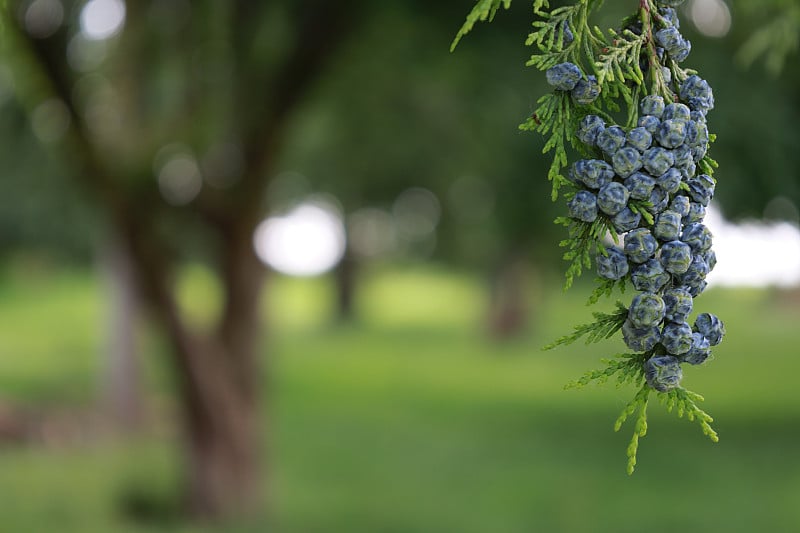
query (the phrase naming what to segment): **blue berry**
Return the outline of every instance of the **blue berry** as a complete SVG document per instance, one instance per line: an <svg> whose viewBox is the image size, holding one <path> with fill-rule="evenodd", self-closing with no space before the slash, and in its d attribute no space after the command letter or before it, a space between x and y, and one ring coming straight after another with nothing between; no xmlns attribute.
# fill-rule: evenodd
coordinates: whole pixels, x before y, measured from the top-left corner
<svg viewBox="0 0 800 533"><path fill-rule="evenodd" d="M629 268L626 256L618 249L612 247L605 248L606 254L598 254L595 259L598 275L603 278L611 280L618 280L625 276L628 272Z"/></svg>
<svg viewBox="0 0 800 533"><path fill-rule="evenodd" d="M680 22L676 10L672 8L668 7L663 7L659 9L659 12L663 18L667 20L671 25L678 29L680 28Z"/></svg>
<svg viewBox="0 0 800 533"><path fill-rule="evenodd" d="M613 215L612 222L614 227L618 233L625 233L638 227L641 221L641 215L632 211L629 207L626 207L614 216Z"/></svg>
<svg viewBox="0 0 800 533"><path fill-rule="evenodd" d="M642 115L650 115L660 119L665 109L665 104L663 98L657 95L647 95L640 100L640 111Z"/></svg>
<svg viewBox="0 0 800 533"><path fill-rule="evenodd" d="M700 295L706 289L708 284L704 279L697 284L698 285L688 286L689 293L693 296L691 297L696 297Z"/></svg>
<svg viewBox="0 0 800 533"><path fill-rule="evenodd" d="M687 184L689 187L689 194L694 201L704 206L707 206L713 196L715 188L715 183L712 177L705 174L704 174L687 179Z"/></svg>
<svg viewBox="0 0 800 533"><path fill-rule="evenodd" d="M704 255L703 253L703 258L706 262L709 272L713 270L717 262L717 258L715 252L712 250L708 250Z"/></svg>
<svg viewBox="0 0 800 533"><path fill-rule="evenodd" d="M706 123L706 111L701 110L697 109L692 109L691 114L691 119L699 123Z"/></svg>
<svg viewBox="0 0 800 533"><path fill-rule="evenodd" d="M712 314L708 313L703 313L698 315L694 324L694 331L701 333L709 342L711 346L715 346L719 344L726 332L724 324L719 318Z"/></svg>
<svg viewBox="0 0 800 533"><path fill-rule="evenodd" d="M692 120L687 124L687 136L686 143L692 148L702 146L706 146L709 142L709 134L707 125L705 123Z"/></svg>
<svg viewBox="0 0 800 533"><path fill-rule="evenodd" d="M656 183L656 181L649 175L639 172L635 172L625 179L624 182L630 193L630 197L637 200L649 200L651 194Z"/></svg>
<svg viewBox="0 0 800 533"><path fill-rule="evenodd" d="M692 335L693 339L692 346L689 351L681 356L680 361L694 365L699 365L706 361L710 355L710 342L701 333L695 332Z"/></svg>
<svg viewBox="0 0 800 533"><path fill-rule="evenodd" d="M641 155L637 149L629 146L627 146L620 149L613 155L612 160L613 166L615 171L620 177L625 178L642 168L643 164Z"/></svg>
<svg viewBox="0 0 800 533"><path fill-rule="evenodd" d="M664 269L660 262L655 259L651 259L635 268L631 273L631 281L637 291L646 292L657 292L670 280L670 276Z"/></svg>
<svg viewBox="0 0 800 533"><path fill-rule="evenodd" d="M681 240L689 245L695 253L701 254L709 250L712 244L712 235L706 226L700 223L695 222L688 225L684 228L681 236Z"/></svg>
<svg viewBox="0 0 800 533"><path fill-rule="evenodd" d="M665 311L665 304L661 297L653 293L641 293L634 297L631 303L628 313L628 319L638 328L653 326L660 324L664 317Z"/></svg>
<svg viewBox="0 0 800 533"><path fill-rule="evenodd" d="M629 193L627 189L623 184L616 182L611 182L601 188L598 194L597 201L598 208L605 213L611 216L616 215L626 207L629 197Z"/></svg>
<svg viewBox="0 0 800 533"><path fill-rule="evenodd" d="M708 82L696 75L692 75L687 78L680 87L679 93L682 100L687 101L692 108L705 113L714 107L714 99L713 92Z"/></svg>
<svg viewBox="0 0 800 533"><path fill-rule="evenodd" d="M565 62L556 65L548 69L545 74L548 83L556 89L564 91L571 91L576 85L581 78L581 72L578 66L569 62Z"/></svg>
<svg viewBox="0 0 800 533"><path fill-rule="evenodd" d="M694 176L696 172L696 166L693 161L689 165L680 169L681 176L683 181L687 180Z"/></svg>
<svg viewBox="0 0 800 533"><path fill-rule="evenodd" d="M708 149L708 144L706 143L695 146L691 148L694 161L697 162L701 161L706 154Z"/></svg>
<svg viewBox="0 0 800 533"><path fill-rule="evenodd" d="M643 165L651 175L659 176L665 173L674 163L674 156L670 151L660 147L652 147L644 152L643 157ZM663 123L659 130L663 127Z"/></svg>
<svg viewBox="0 0 800 533"><path fill-rule="evenodd" d="M597 78L593 75L589 75L586 79L580 79L571 91L572 98L576 104L583 105L588 105L595 101L600 96L601 88L597 82Z"/></svg>
<svg viewBox="0 0 800 533"><path fill-rule="evenodd" d="M660 340L661 334L659 328L655 326L645 327L636 327L630 320L626 320L622 327L623 340L630 349L636 352L646 352L652 350Z"/></svg>
<svg viewBox="0 0 800 533"><path fill-rule="evenodd" d="M597 197L589 191L578 191L574 197L568 202L569 216L588 223L592 222L596 219L598 214Z"/></svg>
<svg viewBox="0 0 800 533"><path fill-rule="evenodd" d="M662 330L661 343L669 354L676 355L686 354L691 349L693 340L691 327L686 323L676 323L672 322L666 324Z"/></svg>
<svg viewBox="0 0 800 533"><path fill-rule="evenodd" d="M675 287L664 292L663 298L665 305L665 319L674 322L680 323L685 322L688 316L693 311L693 299L687 288L683 287Z"/></svg>
<svg viewBox="0 0 800 533"><path fill-rule="evenodd" d="M637 127L632 129L628 132L627 139L628 145L633 147L640 152L644 152L652 143L652 135L645 127Z"/></svg>
<svg viewBox="0 0 800 533"><path fill-rule="evenodd" d="M691 248L686 244L680 241L674 240L663 244L660 259L663 266L666 271L673 274L682 274L689 270L692 262Z"/></svg>
<svg viewBox="0 0 800 533"><path fill-rule="evenodd" d="M684 225L688 225L692 223L697 223L702 221L705 217L706 213L706 209L703 205L696 202L691 202L688 214L683 217L682 221Z"/></svg>
<svg viewBox="0 0 800 533"><path fill-rule="evenodd" d="M607 128L598 135L597 140L597 146L603 151L608 154L613 154L625 144L626 140L626 135L623 129L618 126L612 126Z"/></svg>
<svg viewBox="0 0 800 533"><path fill-rule="evenodd" d="M679 62L683 62L689 55L691 51L692 46L690 40L683 39L677 47L671 50L668 50L668 52L674 61Z"/></svg>
<svg viewBox="0 0 800 533"><path fill-rule="evenodd" d="M664 211L655 218L655 222L652 231L653 235L660 241L673 241L679 238L681 227L681 218L680 214L670 211Z"/></svg>
<svg viewBox="0 0 800 533"><path fill-rule="evenodd" d="M675 161L674 166L680 169L687 168L693 165L693 161L691 152L691 148L686 144L682 144L675 149L671 150ZM687 122L687 129L690 123L691 122Z"/></svg>
<svg viewBox="0 0 800 533"><path fill-rule="evenodd" d="M669 170L657 178L656 183L669 194L673 194L678 191L682 178L681 172L676 167L671 167Z"/></svg>
<svg viewBox="0 0 800 533"><path fill-rule="evenodd" d="M690 209L690 199L686 196L680 195L674 197L670 204L669 209L674 212L680 214L682 218L688 216Z"/></svg>
<svg viewBox="0 0 800 533"><path fill-rule="evenodd" d="M655 253L658 247L658 243L648 229L644 228L640 228L632 231L625 235L624 242L624 252L633 263L643 263L652 257Z"/></svg>
<svg viewBox="0 0 800 533"><path fill-rule="evenodd" d="M679 120L663 120L656 134L656 138L661 146L670 149L678 147L685 141L686 135L686 122Z"/></svg>
<svg viewBox="0 0 800 533"><path fill-rule="evenodd" d="M690 120L691 112L688 106L681 103L671 103L666 105L663 113L662 120L671 120L686 121Z"/></svg>
<svg viewBox="0 0 800 533"><path fill-rule="evenodd" d="M644 115L639 118L637 125L643 128L651 134L651 136L655 133L660 125L660 121L657 117L650 115ZM652 142L652 136L651 139Z"/></svg>
<svg viewBox="0 0 800 533"><path fill-rule="evenodd" d="M650 206L645 208L652 214L655 215L662 212L667 208L669 198L668 193L658 186L655 186L649 198Z"/></svg>
<svg viewBox="0 0 800 533"><path fill-rule="evenodd" d="M568 23L565 19L561 26L562 30L562 49L566 48L570 44L574 41L574 37L573 33L570 28Z"/></svg>
<svg viewBox="0 0 800 533"><path fill-rule="evenodd" d="M644 364L645 379L650 387L660 392L666 392L679 386L682 378L682 371L679 360L672 356L658 356L649 358Z"/></svg>
<svg viewBox="0 0 800 533"><path fill-rule="evenodd" d="M598 189L611 182L614 176L613 168L609 164L601 160L594 159L590 160L578 160L573 167L575 176L588 187L594 189Z"/></svg>
<svg viewBox="0 0 800 533"><path fill-rule="evenodd" d="M655 40L658 44L669 52L676 50L680 47L684 39L677 28L670 26L671 27L663 28L655 33Z"/></svg>
<svg viewBox="0 0 800 533"><path fill-rule="evenodd" d="M703 255L693 255L689 267L683 274L680 279L681 283L689 287L698 287L708 274L709 270Z"/></svg>
<svg viewBox="0 0 800 533"><path fill-rule="evenodd" d="M666 84L670 84L672 80L672 74L671 70L667 67L661 67L662 76Z"/></svg>
<svg viewBox="0 0 800 533"><path fill-rule="evenodd" d="M578 138L584 143L590 146L595 146L596 144L598 135L605 129L605 122L599 116L593 115L587 115L581 120L577 134Z"/></svg>

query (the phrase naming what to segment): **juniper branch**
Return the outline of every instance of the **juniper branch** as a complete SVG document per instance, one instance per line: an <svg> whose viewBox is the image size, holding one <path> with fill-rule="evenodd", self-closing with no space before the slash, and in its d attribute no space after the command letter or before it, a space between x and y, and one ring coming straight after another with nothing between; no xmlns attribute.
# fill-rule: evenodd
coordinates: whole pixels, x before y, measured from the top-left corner
<svg viewBox="0 0 800 533"><path fill-rule="evenodd" d="M650 393L652 389L646 383L641 386L639 390L632 400L626 406L616 421L614 427L614 431L619 431L624 423L632 414L636 413L636 418L634 426L634 431L627 449L626 454L628 458L627 471L630 476L634 472L637 461L638 443L640 437L644 437L647 432L647 415L646 411Z"/></svg>
<svg viewBox="0 0 800 533"><path fill-rule="evenodd" d="M450 50L452 52L464 36L471 31L476 23L480 21L493 20L494 16L501 6L508 10L512 0L479 0L467 16L465 21L457 33L451 45Z"/></svg>
<svg viewBox="0 0 800 533"><path fill-rule="evenodd" d="M704 397L699 394L680 387L671 390L666 393L659 393L661 403L666 403L667 411L670 412L676 408L678 417L681 418L685 415L689 421L696 421L701 427L702 432L713 442L719 442L718 435L711 425L713 418L696 404L705 400Z"/></svg>
<svg viewBox="0 0 800 533"><path fill-rule="evenodd" d="M571 344L585 336L586 338L586 344L595 343L612 337L622 326L626 319L628 314L628 309L620 302L616 302L616 310L610 313L594 312L593 314L595 321L591 323L575 326L573 333L561 337L552 343L545 346L542 350L549 350L559 346Z"/></svg>
<svg viewBox="0 0 800 533"><path fill-rule="evenodd" d="M640 385L644 378L643 368L642 366L648 355L644 354L625 353L619 354L613 358L600 360L607 366L600 369L592 370L586 373L578 379L570 382L563 388L568 389L577 389L582 388L593 382L599 385L605 384L610 378L616 376L617 387L627 384L633 384Z"/></svg>

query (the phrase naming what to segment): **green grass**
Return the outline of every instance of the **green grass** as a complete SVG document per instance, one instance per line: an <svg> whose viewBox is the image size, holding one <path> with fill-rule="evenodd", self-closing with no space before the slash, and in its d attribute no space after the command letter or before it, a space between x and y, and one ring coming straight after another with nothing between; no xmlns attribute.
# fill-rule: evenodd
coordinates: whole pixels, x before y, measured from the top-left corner
<svg viewBox="0 0 800 533"><path fill-rule="evenodd" d="M651 405L650 433L641 441L638 471L630 478L625 473L625 450L631 427L614 434L613 421L634 390L609 387L564 392L563 385L622 348L620 340L541 353L539 347L591 317L583 303L588 291L579 285L566 295L553 291L536 303L537 321L523 338L498 344L487 340L481 325L486 295L474 278L428 268L369 274L359 296L361 324L334 327L331 317L333 291L328 280L272 279L266 311L272 322L264 353L271 372L271 480L279 532L705 532L800 531L800 461L795 454L800 433L800 396L797 392L800 309L778 293L750 290L711 290L697 301L698 310L715 312L725 319L729 334L707 366L686 369L685 385L707 396L706 409L716 417L721 443L711 444L695 425L666 414L660 404ZM166 501L174 497L180 465L174 443L150 437L133 442L103 441L60 449L0 448L0 531L60 532L125 531L208 531L172 520L139 525L124 519L118 502L152 494ZM101 291L88 274L59 274L29 283L14 276L3 280L0 308L0 387L3 396L27 403L91 402L95 394L102 335L96 330L102 314ZM188 275L184 294L198 321L207 320L218 297L205 274L197 270ZM164 396L165 385L161 379L150 389ZM159 375L158 354L146 354ZM257 525L229 531L264 531ZM63 344L71 345L71 357L63 358Z"/></svg>

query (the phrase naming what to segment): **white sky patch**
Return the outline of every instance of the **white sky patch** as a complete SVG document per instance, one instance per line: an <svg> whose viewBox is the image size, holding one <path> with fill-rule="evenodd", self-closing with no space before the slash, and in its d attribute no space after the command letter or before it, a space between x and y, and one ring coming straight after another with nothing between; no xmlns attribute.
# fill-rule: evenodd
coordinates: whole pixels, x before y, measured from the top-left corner
<svg viewBox="0 0 800 533"><path fill-rule="evenodd" d="M692 0L688 7L690 17L697 30L705 36L719 38L724 37L730 30L732 20L730 10L724 0Z"/></svg>
<svg viewBox="0 0 800 533"><path fill-rule="evenodd" d="M254 244L257 255L265 264L282 273L295 276L314 276L327 272L336 266L344 255L346 240L344 224L338 209L330 203L323 200L310 200L302 203L291 210L286 215L267 218L257 227L254 237Z"/></svg>
<svg viewBox="0 0 800 533"><path fill-rule="evenodd" d="M764 287L769 286L790 287L800 285L800 230L797 225L786 222L748 222L733 224L725 220L717 208L713 204L709 208L704 222L713 234L713 248L718 260L716 267L707 277L710 286L741 286Z"/></svg>
<svg viewBox="0 0 800 533"><path fill-rule="evenodd" d="M111 37L120 31L125 21L126 10L125 3L121 0L90 0L84 6L80 14L80 22L81 32L88 40L99 40L106 39Z"/></svg>

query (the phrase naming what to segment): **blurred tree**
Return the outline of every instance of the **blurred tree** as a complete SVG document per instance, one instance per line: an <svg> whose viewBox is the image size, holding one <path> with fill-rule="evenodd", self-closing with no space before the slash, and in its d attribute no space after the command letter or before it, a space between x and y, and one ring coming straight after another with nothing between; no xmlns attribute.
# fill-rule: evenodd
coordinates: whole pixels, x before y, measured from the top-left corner
<svg viewBox="0 0 800 533"><path fill-rule="evenodd" d="M519 133L517 127L545 85L522 67L529 53L522 43L528 26L527 7L520 3L518 15L498 20L504 31L485 33L455 54L449 54L449 43L466 7L456 2L438 4L420 17L423 7L412 2L386 3L354 36L337 60L337 69L324 78L315 96L293 127L282 164L307 176L315 189L335 195L356 227L364 220L359 210L367 206L380 209L395 226L399 248L427 251L435 244L434 258L489 274L492 287L510 287L496 292L525 298L523 287L500 279L524 258L528 264L550 265L557 253L550 244L560 230L551 224L556 212L549 199L549 188L540 139ZM420 236L416 247L403 232L402 218L391 214L400 194L413 187L423 187L434 194L442 211L434 237ZM339 266L340 310L347 312L352 301L353 271L367 257L357 249ZM508 299L495 297L491 302L502 305ZM370 80L368 91L364 91L364 79ZM498 309L497 315L505 315L508 309ZM522 326L523 316L512 319ZM509 305L519 307L515 296Z"/></svg>
<svg viewBox="0 0 800 533"><path fill-rule="evenodd" d="M259 305L264 270L253 251L252 234L264 214L263 200L290 118L356 20L347 2L305 1L233 2L163 0L146 2L33 0L3 3L5 58L12 67L17 94L29 107L34 130L41 141L56 146L71 168L71 177L91 192L133 264L140 293L170 343L184 413L188 468L186 502L194 515L217 517L253 510L259 501L258 371ZM172 279L182 261L200 252L217 274L225 297L216 322L204 332L191 328L177 303ZM118 36L113 30L125 22Z"/></svg>
<svg viewBox="0 0 800 533"><path fill-rule="evenodd" d="M691 60L704 66L704 73L716 92L716 106L712 116L712 129L720 135L710 151L721 166L717 178L722 185L717 189L716 197L725 215L733 219L760 218L769 210L768 216L789 217L796 216L787 211L780 213L766 208L777 198L783 198L800 207L800 153L795 149L800 141L800 131L795 125L800 119L800 101L797 96L800 85L800 70L796 61L783 63L789 49L778 44L790 38L790 33L783 32L773 35L776 41L763 48L756 37L763 25L781 14L788 24L796 5L782 0L755 3L743 1L731 2L733 22L729 33L719 37L708 37L696 30L692 17L687 17L686 34L695 44ZM752 63L743 69L741 57L755 52Z"/></svg>
<svg viewBox="0 0 800 533"><path fill-rule="evenodd" d="M743 64L750 66L760 58L764 59L766 68L775 76L781 72L788 57L800 49L800 5L793 1L779 0L767 0L759 2L753 2L745 0L737 0L735 6L739 15L750 22L748 26L755 29L738 51L738 57Z"/></svg>

